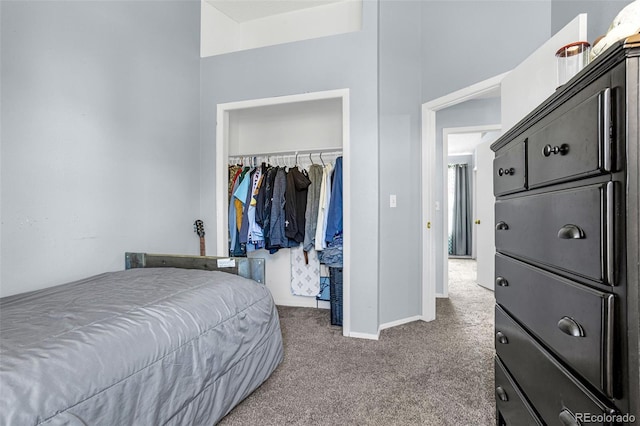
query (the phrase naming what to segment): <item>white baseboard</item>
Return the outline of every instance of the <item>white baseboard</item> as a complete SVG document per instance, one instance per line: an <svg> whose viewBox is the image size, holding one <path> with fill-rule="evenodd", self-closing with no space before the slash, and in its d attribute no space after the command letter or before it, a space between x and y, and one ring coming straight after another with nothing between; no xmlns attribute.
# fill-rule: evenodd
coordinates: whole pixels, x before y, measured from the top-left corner
<svg viewBox="0 0 640 426"><path fill-rule="evenodd" d="M446 293L436 293L436 298L449 298L448 293L444 294Z"/></svg>
<svg viewBox="0 0 640 426"><path fill-rule="evenodd" d="M360 338L364 339L375 340L379 340L380 331L386 329L401 325L419 320L423 320L423 316L419 315L410 317L386 323L380 325L379 329L377 334L361 333L355 332L351 332L348 337Z"/></svg>
<svg viewBox="0 0 640 426"><path fill-rule="evenodd" d="M415 316L402 319L382 324L379 326L379 330L383 330L389 328L401 325L419 320L422 320L423 317L420 315L416 316Z"/></svg>
<svg viewBox="0 0 640 426"><path fill-rule="evenodd" d="M348 337L358 338L372 340L379 340L379 332L376 334L362 333L354 332L350 332Z"/></svg>
<svg viewBox="0 0 640 426"><path fill-rule="evenodd" d="M310 303L302 304L297 302L293 302L286 300L279 303L275 303L277 306L294 307L300 307L317 309L321 309L330 310L330 302L321 300L316 302L314 298Z"/></svg>

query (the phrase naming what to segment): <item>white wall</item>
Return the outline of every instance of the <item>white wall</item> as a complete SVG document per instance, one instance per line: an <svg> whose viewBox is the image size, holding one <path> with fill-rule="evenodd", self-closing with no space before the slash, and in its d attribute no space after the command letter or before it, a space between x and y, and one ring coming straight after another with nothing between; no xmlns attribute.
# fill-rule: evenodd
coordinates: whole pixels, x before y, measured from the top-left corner
<svg viewBox="0 0 640 426"><path fill-rule="evenodd" d="M585 40L587 36L587 18L586 14L580 14L538 48L533 53L514 68L503 80L501 86L501 103L502 107L501 120L503 131L507 131L548 97L554 93L558 85L557 76L557 67L555 53L561 47L577 40Z"/></svg>
<svg viewBox="0 0 640 426"><path fill-rule="evenodd" d="M420 235L421 230L419 185L420 179L420 76L420 49L422 41L421 24L421 3L411 0L379 2L379 48L378 52L379 136L380 165L377 173L380 189L378 212L380 219L379 258L380 326L382 328L417 319L421 314L421 268ZM395 208L390 203L390 195L396 196Z"/></svg>
<svg viewBox="0 0 640 426"><path fill-rule="evenodd" d="M587 13L589 23L585 40L592 44L598 36L604 35L611 24L614 18L632 0L600 0L596 1L590 0L551 0L551 34L557 33L579 14L583 13Z"/></svg>
<svg viewBox="0 0 640 426"><path fill-rule="evenodd" d="M509 71L547 40L551 34L551 0L430 0L422 2L422 23L423 27L422 46L422 101L426 102Z"/></svg>
<svg viewBox="0 0 640 426"><path fill-rule="evenodd" d="M215 7L203 0L201 0L201 21L200 55L203 57L241 50L241 31L240 24L221 12Z"/></svg>
<svg viewBox="0 0 640 426"><path fill-rule="evenodd" d="M341 100L336 98L323 100L300 102L235 110L229 113L229 156L285 151L338 147L342 147L342 107Z"/></svg>
<svg viewBox="0 0 640 426"><path fill-rule="evenodd" d="M2 64L1 148L2 246L1 296L59 284L102 272L123 269L125 251L197 253L199 243L191 227L199 211L199 130L199 84L198 25L199 4L179 2L47 2L1 2Z"/></svg>
<svg viewBox="0 0 640 426"><path fill-rule="evenodd" d="M357 31L362 30L362 0L345 0L283 13L279 13L255 19L244 21L236 21L223 13L206 1L202 0L201 5L202 12L201 25L202 29L201 42L201 56L205 57L291 42L305 40Z"/></svg>

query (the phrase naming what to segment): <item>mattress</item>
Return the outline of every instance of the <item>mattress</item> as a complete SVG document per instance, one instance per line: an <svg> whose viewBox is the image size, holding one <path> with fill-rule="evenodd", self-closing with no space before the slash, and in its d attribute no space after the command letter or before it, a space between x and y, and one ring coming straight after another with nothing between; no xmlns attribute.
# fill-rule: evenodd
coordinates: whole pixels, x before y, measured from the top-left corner
<svg viewBox="0 0 640 426"><path fill-rule="evenodd" d="M107 273L63 285L0 299L0 425L213 425L268 378L283 359L282 340L278 316L271 294L265 286L244 278L224 272L165 268L149 268Z"/></svg>

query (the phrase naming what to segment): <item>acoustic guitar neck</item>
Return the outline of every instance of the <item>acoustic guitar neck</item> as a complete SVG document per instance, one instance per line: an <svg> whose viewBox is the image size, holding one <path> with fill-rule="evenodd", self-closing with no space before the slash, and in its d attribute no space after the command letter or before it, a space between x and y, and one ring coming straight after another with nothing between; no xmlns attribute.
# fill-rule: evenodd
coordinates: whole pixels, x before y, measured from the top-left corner
<svg viewBox="0 0 640 426"><path fill-rule="evenodd" d="M199 238L200 242L200 256L206 256L205 240L204 236L200 236Z"/></svg>
<svg viewBox="0 0 640 426"><path fill-rule="evenodd" d="M198 219L194 223L194 232L199 236L200 246L200 256L206 256L205 239L205 234L203 221Z"/></svg>

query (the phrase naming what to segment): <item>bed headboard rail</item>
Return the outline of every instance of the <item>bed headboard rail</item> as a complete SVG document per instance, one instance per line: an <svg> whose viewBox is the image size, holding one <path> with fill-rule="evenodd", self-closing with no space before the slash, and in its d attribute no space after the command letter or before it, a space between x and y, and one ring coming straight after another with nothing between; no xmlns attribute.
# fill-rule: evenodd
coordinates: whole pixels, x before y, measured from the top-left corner
<svg viewBox="0 0 640 426"><path fill-rule="evenodd" d="M231 257L199 256L183 255L157 254L125 252L125 269L142 268L147 268L170 267L186 269L196 269L227 272L251 279L259 283L265 284L265 260L261 258Z"/></svg>

